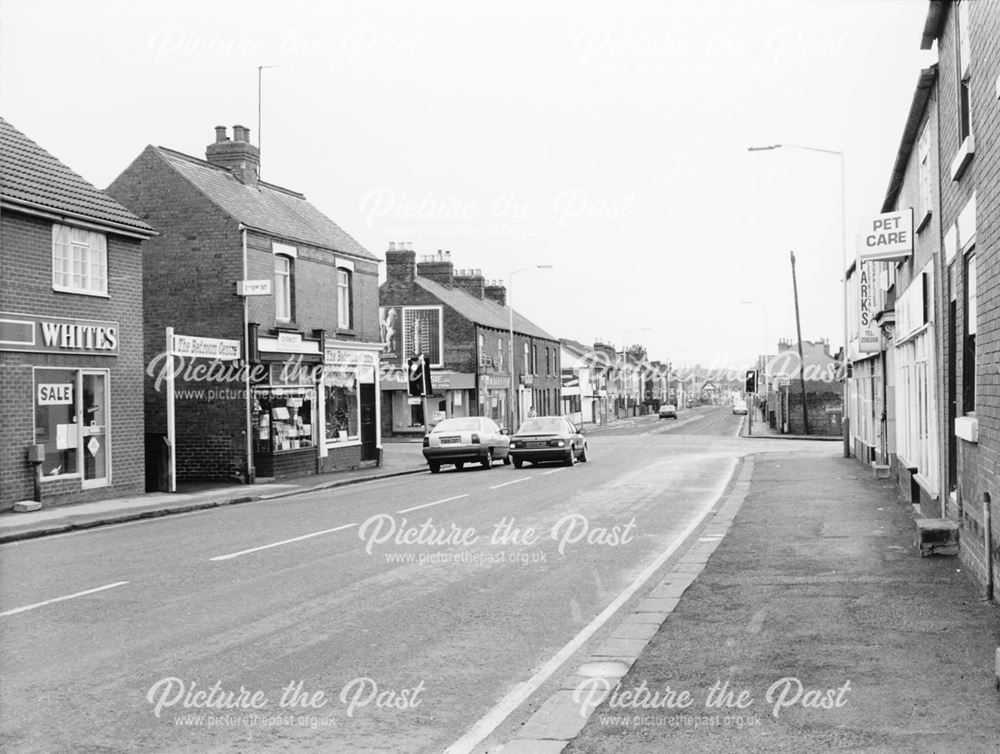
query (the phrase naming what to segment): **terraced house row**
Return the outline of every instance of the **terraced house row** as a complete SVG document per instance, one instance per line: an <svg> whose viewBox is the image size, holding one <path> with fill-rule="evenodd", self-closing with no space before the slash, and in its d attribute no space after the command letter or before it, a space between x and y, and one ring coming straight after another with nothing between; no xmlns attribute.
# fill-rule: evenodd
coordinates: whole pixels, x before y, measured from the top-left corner
<svg viewBox="0 0 1000 754"><path fill-rule="evenodd" d="M849 273L851 324L849 402L852 452L860 459L886 469L898 482L900 492L944 530L955 529L961 558L989 589L998 575L1000 528L992 501L1000 492L1000 264L1000 6L997 0L930 2L920 46L937 52L937 62L919 73L882 206L873 210L882 218L898 219L911 236L901 249L868 262L863 247ZM869 324L860 320L862 310L872 315Z"/></svg>

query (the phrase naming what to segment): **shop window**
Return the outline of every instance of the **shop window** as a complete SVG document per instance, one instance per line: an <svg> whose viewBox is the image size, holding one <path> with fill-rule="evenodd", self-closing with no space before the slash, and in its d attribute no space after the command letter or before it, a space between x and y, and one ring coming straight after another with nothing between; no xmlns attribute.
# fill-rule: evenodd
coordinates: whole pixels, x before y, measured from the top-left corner
<svg viewBox="0 0 1000 754"><path fill-rule="evenodd" d="M312 447L314 443L312 420L315 392L312 388L261 388L254 391L253 418L257 453L270 453Z"/></svg>
<svg viewBox="0 0 1000 754"><path fill-rule="evenodd" d="M107 296L107 253L106 238L104 234L58 224L53 224L52 282L54 290L89 295Z"/></svg>
<svg viewBox="0 0 1000 754"><path fill-rule="evenodd" d="M333 442L354 441L359 439L360 394L358 389L356 376L353 371L339 372L328 368L324 374L326 441L329 443Z"/></svg>
<svg viewBox="0 0 1000 754"><path fill-rule="evenodd" d="M353 325L352 318L352 298L353 296L351 271L345 268L337 268L337 283L338 327L342 329L351 329Z"/></svg>
<svg viewBox="0 0 1000 754"><path fill-rule="evenodd" d="M42 474L47 477L82 475L83 486L100 486L108 483L110 469L108 399L108 380L106 372L62 369L35 369L35 443L45 445L45 459L42 465Z"/></svg>

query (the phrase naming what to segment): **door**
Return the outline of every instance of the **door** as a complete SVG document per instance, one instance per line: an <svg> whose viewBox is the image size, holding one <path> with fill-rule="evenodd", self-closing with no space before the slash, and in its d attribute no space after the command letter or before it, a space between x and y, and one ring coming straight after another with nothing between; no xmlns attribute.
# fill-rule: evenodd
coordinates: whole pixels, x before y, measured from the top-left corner
<svg viewBox="0 0 1000 754"><path fill-rule="evenodd" d="M92 372L82 371L81 376L81 449L83 461L83 487L108 485L110 467L107 385L107 374L103 372Z"/></svg>
<svg viewBox="0 0 1000 754"><path fill-rule="evenodd" d="M362 447L361 460L365 461L377 459L377 434L375 404L376 399L374 383L360 383L360 434Z"/></svg>

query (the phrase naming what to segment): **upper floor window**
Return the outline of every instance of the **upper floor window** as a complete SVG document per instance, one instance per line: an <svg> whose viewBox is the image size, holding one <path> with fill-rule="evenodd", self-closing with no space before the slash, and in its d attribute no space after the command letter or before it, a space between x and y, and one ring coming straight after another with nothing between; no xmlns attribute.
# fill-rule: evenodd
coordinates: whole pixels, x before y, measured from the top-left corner
<svg viewBox="0 0 1000 754"><path fill-rule="evenodd" d="M933 194L932 190L931 153L931 136L929 120L924 126L918 141L918 169L919 191L919 205L916 219L918 226L922 226L925 219L932 211Z"/></svg>
<svg viewBox="0 0 1000 754"><path fill-rule="evenodd" d="M537 345L532 345L532 368L531 370L532 374L538 374L538 349Z"/></svg>
<svg viewBox="0 0 1000 754"><path fill-rule="evenodd" d="M106 296L108 279L106 238L104 234L54 223L53 228L52 286L54 290L91 295Z"/></svg>
<svg viewBox="0 0 1000 754"><path fill-rule="evenodd" d="M280 254L274 254L274 294L276 319L282 321L292 321L292 258Z"/></svg>
<svg viewBox="0 0 1000 754"><path fill-rule="evenodd" d="M957 45L959 92L959 131L960 139L964 139L971 134L971 104L970 100L971 54L969 10L970 0L963 0L957 3L956 23L957 27Z"/></svg>
<svg viewBox="0 0 1000 754"><path fill-rule="evenodd" d="M529 357L529 345L526 341L523 345L523 369L525 373L529 373L529 366L530 362Z"/></svg>
<svg viewBox="0 0 1000 754"><path fill-rule="evenodd" d="M352 276L351 271L345 268L337 268L337 281L338 323L338 327L344 329L350 329L352 326Z"/></svg>
<svg viewBox="0 0 1000 754"><path fill-rule="evenodd" d="M503 338L498 338L497 345L497 362L498 368L502 370L504 363L504 343Z"/></svg>

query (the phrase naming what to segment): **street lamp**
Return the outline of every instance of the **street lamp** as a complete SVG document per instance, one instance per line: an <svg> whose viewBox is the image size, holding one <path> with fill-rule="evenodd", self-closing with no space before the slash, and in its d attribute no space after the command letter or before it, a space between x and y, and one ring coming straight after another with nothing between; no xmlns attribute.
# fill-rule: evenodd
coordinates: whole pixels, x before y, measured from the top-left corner
<svg viewBox="0 0 1000 754"><path fill-rule="evenodd" d="M545 265L535 265L514 270L508 273L507 290L507 303L509 319L509 345L509 365L508 370L510 379L508 390L508 415L509 419L508 426L511 432L515 432L514 421L514 347L513 343L514 337L512 295L512 281L515 274L532 269L547 270L552 269L553 265L547 264Z"/></svg>
<svg viewBox="0 0 1000 754"><path fill-rule="evenodd" d="M846 272L847 266L846 191L845 151L841 150L836 150L791 144L776 144L758 147L748 147L748 151L768 151L783 148L791 148L839 156L840 168L840 205L842 245L842 263L841 268L843 295L843 344L841 364L841 375L843 382L843 418L842 422L843 436L843 452L845 459L850 457L849 421L848 412L847 357L848 332L847 301L848 301ZM799 368L805 368L803 363Z"/></svg>

